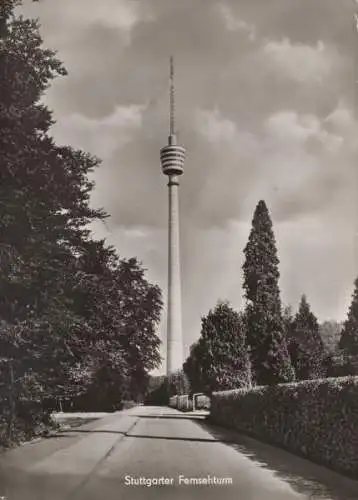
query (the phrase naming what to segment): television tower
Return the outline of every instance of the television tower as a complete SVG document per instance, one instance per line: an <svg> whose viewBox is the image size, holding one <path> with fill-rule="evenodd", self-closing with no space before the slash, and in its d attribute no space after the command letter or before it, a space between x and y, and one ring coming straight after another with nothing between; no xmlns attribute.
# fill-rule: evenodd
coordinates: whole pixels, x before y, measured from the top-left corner
<svg viewBox="0 0 358 500"><path fill-rule="evenodd" d="M183 168L186 155L186 151L184 147L177 145L175 130L175 99L174 76L174 69L173 56L170 59L170 113L168 145L162 148L160 152L160 158L163 173L168 176L169 211L168 224L168 280L167 303L167 354L166 358L167 364L166 370L168 375L181 368L184 361L182 330L181 287L180 254L179 223L179 176L183 174Z"/></svg>

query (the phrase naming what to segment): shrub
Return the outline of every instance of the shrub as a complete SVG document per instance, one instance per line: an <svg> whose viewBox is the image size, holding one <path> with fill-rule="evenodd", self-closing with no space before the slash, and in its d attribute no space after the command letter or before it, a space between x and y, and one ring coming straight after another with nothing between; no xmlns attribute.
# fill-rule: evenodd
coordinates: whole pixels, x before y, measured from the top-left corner
<svg viewBox="0 0 358 500"><path fill-rule="evenodd" d="M295 383L256 387L248 391L243 389L214 393L212 397L210 419L216 423L237 429L307 457L312 460L354 477L358 476L358 377L342 377L306 381Z"/></svg>

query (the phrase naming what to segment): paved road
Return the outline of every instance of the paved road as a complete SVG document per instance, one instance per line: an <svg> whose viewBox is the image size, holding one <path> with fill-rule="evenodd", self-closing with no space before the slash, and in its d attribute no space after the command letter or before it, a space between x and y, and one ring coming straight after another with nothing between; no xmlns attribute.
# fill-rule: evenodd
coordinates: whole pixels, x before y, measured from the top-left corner
<svg viewBox="0 0 358 500"><path fill-rule="evenodd" d="M112 415L74 430L63 432L57 436L27 445L2 455L0 459L0 494L9 500L155 500L201 499L210 500L302 500L307 499L358 500L358 483L350 480L284 452L229 431L208 426L203 417L183 414L168 408L148 407L138 407L130 410ZM194 480L212 484L187 484ZM150 480L161 484L149 486ZM138 481L147 484L137 485Z"/></svg>

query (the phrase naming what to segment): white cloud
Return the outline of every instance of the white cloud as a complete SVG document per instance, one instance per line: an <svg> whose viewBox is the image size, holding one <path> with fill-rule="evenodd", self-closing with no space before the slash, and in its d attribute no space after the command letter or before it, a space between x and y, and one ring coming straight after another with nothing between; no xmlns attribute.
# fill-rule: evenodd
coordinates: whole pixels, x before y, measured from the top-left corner
<svg viewBox="0 0 358 500"><path fill-rule="evenodd" d="M352 111L342 102L324 119L324 124L329 127L332 127L333 129L349 136L353 133L355 138L357 133L357 122L354 117Z"/></svg>
<svg viewBox="0 0 358 500"><path fill-rule="evenodd" d="M136 239L143 239L147 237L148 235L148 231L144 229L136 228L131 228L129 229L125 229L125 235L131 238Z"/></svg>
<svg viewBox="0 0 358 500"><path fill-rule="evenodd" d="M299 143L306 141L310 137L315 136L319 133L321 128L319 119L313 115L299 115L294 111L280 111L270 116L269 116L265 122L265 127L268 134L274 137L280 138L282 140L292 140Z"/></svg>
<svg viewBox="0 0 358 500"><path fill-rule="evenodd" d="M268 117L264 123L264 127L268 135L272 139L277 139L285 145L283 147L292 149L293 146L300 148L310 139L314 139L329 152L338 152L343 145L344 140L342 136L335 133L330 133L323 127L324 123L316 116L312 114L299 114L294 111L289 110L285 111L280 111ZM328 116L327 121L336 122L340 119L340 123L347 118L342 109L338 114ZM347 121L344 123L347 125Z"/></svg>
<svg viewBox="0 0 358 500"><path fill-rule="evenodd" d="M257 36L255 26L246 22L239 18L235 16L229 6L224 4L220 4L222 5L218 5L218 10L224 21L227 29L234 32L237 31L245 33L251 41L255 41Z"/></svg>
<svg viewBox="0 0 358 500"><path fill-rule="evenodd" d="M65 2L62 0L61 4L63 9L63 3L67 3L68 7L67 14L68 18L72 16L77 19L85 26L95 22L97 23L101 23L110 27L119 28L127 30L132 28L140 18L139 5L137 2L132 2L125 0L109 0L92 2L89 9L88 0L76 0L76 2L69 0Z"/></svg>
<svg viewBox="0 0 358 500"><path fill-rule="evenodd" d="M61 0L61 3L54 0L49 0L38 5L33 5L31 0L25 0L22 10L31 15L41 11L41 20L50 20L55 21L58 15L60 16L62 25L66 25L70 28L76 26L80 28L91 26L93 24L102 24L108 27L126 30L130 30L142 17L143 11L139 2L135 2L128 0L103 0L99 1L95 0Z"/></svg>
<svg viewBox="0 0 358 500"><path fill-rule="evenodd" d="M196 110L195 117L196 129L201 136L213 146L219 148L222 154L224 147L226 153L234 152L236 155L240 150L242 155L251 157L258 146L256 137L251 133L246 130L239 128L236 122L224 116L217 107L213 109L200 109Z"/></svg>
<svg viewBox="0 0 358 500"><path fill-rule="evenodd" d="M285 37L281 41L267 40L261 50L261 58L267 61L265 63L271 65L283 74L297 81L302 82L323 83L324 79L328 77L334 66L338 63L339 59L335 51L325 45L322 41L318 41L315 45L310 45L291 42L289 38Z"/></svg>
<svg viewBox="0 0 358 500"><path fill-rule="evenodd" d="M328 204L342 203L344 196L350 196L350 188L354 183L354 172L352 158L355 146L354 137L355 126L347 109L342 105L325 118L321 119L313 114L302 113L292 110L281 110L271 114L264 120L261 130L254 135L248 132L232 120L223 115L218 109L198 111L196 115L197 125L201 137L205 139L210 152L210 161L207 165L207 174L202 180L202 188L196 197L196 215L201 212L214 221L216 211L220 206L221 217L226 216L226 221L235 219L242 220L251 212L259 199L264 198L274 210L279 220L289 220L325 209Z"/></svg>
<svg viewBox="0 0 358 500"><path fill-rule="evenodd" d="M37 18L40 14L41 32L46 42L46 47L53 48L57 51L61 60L65 61L65 66L70 72L77 75L81 72L91 73L94 64L101 73L101 64L112 64L111 52L103 54L93 41L95 37L94 32L99 32L101 36L116 38L118 61L122 50L129 45L132 39L132 31L141 21L152 19L152 14L149 10L147 5L140 2L128 0L49 0L38 2L30 0L25 0L23 5L19 9L22 14Z"/></svg>
<svg viewBox="0 0 358 500"><path fill-rule="evenodd" d="M275 209L283 216L286 210L287 218L301 216L307 213L323 210L329 203L338 203L333 197L347 195L349 188L354 176L351 159L352 150L351 139L351 129L336 127L327 130L327 119L320 119L312 114L302 114L292 111L280 111L268 117L264 124L264 137L262 141L262 156L264 163L259 180L262 189L270 187L275 190L275 196L271 195ZM339 113L343 116L347 115L342 109Z"/></svg>
<svg viewBox="0 0 358 500"><path fill-rule="evenodd" d="M204 136L209 142L222 144L233 140L237 134L237 127L234 122L222 116L222 115L217 108L213 110L198 110L196 116L197 124L197 128L202 136Z"/></svg>
<svg viewBox="0 0 358 500"><path fill-rule="evenodd" d="M69 144L74 147L80 148L98 156L104 160L110 157L114 151L118 149L131 139L133 133L141 127L142 121L142 114L144 107L140 105L133 105L129 106L116 106L113 113L100 119L93 119L76 113L61 117L53 127L52 131L57 141L62 144Z"/></svg>

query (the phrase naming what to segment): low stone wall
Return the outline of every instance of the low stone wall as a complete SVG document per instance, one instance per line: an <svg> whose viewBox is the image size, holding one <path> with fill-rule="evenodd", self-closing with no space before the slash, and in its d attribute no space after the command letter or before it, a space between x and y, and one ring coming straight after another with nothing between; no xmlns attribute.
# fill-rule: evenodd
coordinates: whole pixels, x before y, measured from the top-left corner
<svg viewBox="0 0 358 500"><path fill-rule="evenodd" d="M269 443L277 445L337 471L356 478L358 477L358 377L342 377L271 386L258 387L248 390L241 389L214 393L211 400L211 409L210 420L214 423L242 431Z"/></svg>

